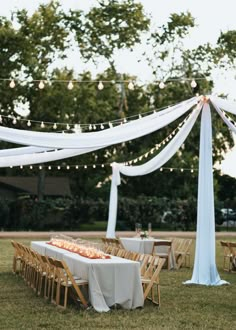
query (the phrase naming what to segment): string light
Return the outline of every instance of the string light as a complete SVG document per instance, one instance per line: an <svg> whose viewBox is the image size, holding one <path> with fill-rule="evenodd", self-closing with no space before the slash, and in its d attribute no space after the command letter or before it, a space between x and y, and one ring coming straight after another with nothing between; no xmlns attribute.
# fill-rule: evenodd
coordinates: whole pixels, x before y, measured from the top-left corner
<svg viewBox="0 0 236 330"><path fill-rule="evenodd" d="M29 83L38 83L39 88L42 89L45 87L45 82L47 82L51 84L58 83L67 84L67 86L68 90L69 90L73 89L74 85L74 83L80 83L78 84L87 83L96 83L102 87L102 90L104 86L103 83L109 83L113 85L115 84L119 84L123 83L127 84L128 89L133 90L134 88L134 82L131 80L113 80L115 79L109 80L104 79L102 80L86 80L72 79L74 80L69 79L65 80L66 79L50 79L50 78L43 80L45 79L20 79L4 78L0 78L0 81L7 81L9 82L9 86L10 88L14 88L16 84L16 80L19 84L22 83L26 84ZM194 85L197 84L196 81L208 81L208 82L212 81L212 77L198 77L190 78L186 77L183 77L179 78L169 78L165 80L165 82L161 80L150 83L157 84L158 84L161 89L160 85L165 87L166 83L171 82L176 82L185 83L190 82L190 85L194 80ZM150 82L139 80L142 84L147 83L149 84Z"/></svg>
<svg viewBox="0 0 236 330"><path fill-rule="evenodd" d="M134 90L134 83L131 81L129 81L128 86L129 91L130 90Z"/></svg>
<svg viewBox="0 0 236 330"><path fill-rule="evenodd" d="M77 126L80 133L81 132L85 130L96 130L98 126L102 129L104 129L106 125L107 127L111 128L116 125L123 124L135 119L152 114L153 110L141 114L137 114L126 117L122 119L116 119L112 121L102 123L92 124L93 123L85 124L80 124L81 125ZM42 123L42 121L26 119L24 118L18 118L18 122L24 123L24 122L28 125L26 126L31 126L32 123L36 125L38 125L42 128L44 128L47 126L51 126L55 131L58 127L58 125L63 126L65 126L68 131L70 128L70 124L65 123L61 122L59 123L47 121ZM4 115L0 115L0 123L2 123L2 118L13 118L13 116L9 115L8 116ZM167 107L161 107L155 110L161 110L169 108ZM75 125L79 125L77 124L71 124L75 126ZM170 105L169 107L173 106L174 105Z"/></svg>
<svg viewBox="0 0 236 330"><path fill-rule="evenodd" d="M103 90L104 89L104 85L103 85L102 81L99 81L98 86L98 90Z"/></svg>
<svg viewBox="0 0 236 330"><path fill-rule="evenodd" d="M43 81L44 80L40 80L38 87L40 89L44 89L45 85Z"/></svg>
<svg viewBox="0 0 236 330"><path fill-rule="evenodd" d="M165 87L165 84L162 80L159 84L159 88L162 89L166 88Z"/></svg>
<svg viewBox="0 0 236 330"><path fill-rule="evenodd" d="M14 79L12 79L9 84L10 89L11 88L14 88L16 84L15 83Z"/></svg>
<svg viewBox="0 0 236 330"><path fill-rule="evenodd" d="M68 85L67 86L68 90L72 90L74 86L72 81L69 81Z"/></svg>
<svg viewBox="0 0 236 330"><path fill-rule="evenodd" d="M192 80L190 85L191 85L192 88L196 88L197 86L197 84L195 80Z"/></svg>
<svg viewBox="0 0 236 330"><path fill-rule="evenodd" d="M74 169L78 170L79 169L83 169L88 170L86 169L91 168L95 169L100 166L102 168L108 167L112 167L112 164L114 163L105 163L101 164L93 164L69 165L64 166L65 169L68 170ZM182 173L187 171L192 173L197 172L197 168L186 168L166 167L162 167L158 170L161 172L167 171L170 172L174 172L178 171ZM37 169L41 170L44 168L46 168L51 171L53 168L58 170L62 170L63 166L57 165L53 166L51 165L47 166L41 165L37 167L39 168ZM27 166L22 166L21 164L20 169L24 170L22 169ZM31 165L29 167L31 171L33 168L33 166ZM127 162L126 165L131 165L130 162ZM9 166L9 168L13 169L13 166Z"/></svg>

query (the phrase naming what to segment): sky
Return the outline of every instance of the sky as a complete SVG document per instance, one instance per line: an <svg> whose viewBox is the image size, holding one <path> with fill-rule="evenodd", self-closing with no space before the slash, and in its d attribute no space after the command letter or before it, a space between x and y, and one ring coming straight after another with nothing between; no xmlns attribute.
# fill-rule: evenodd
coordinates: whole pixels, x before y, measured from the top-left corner
<svg viewBox="0 0 236 330"><path fill-rule="evenodd" d="M156 27L166 23L171 13L179 13L189 11L195 19L196 27L192 31L185 44L186 46L191 48L204 43L209 42L214 45L216 42L221 32L225 32L229 30L236 30L236 20L235 16L236 10L236 0L215 1L197 0L161 0L138 0L143 4L146 14L150 15L153 23ZM143 46L136 46L133 52L127 51L118 52L115 58L118 71L125 72L138 76L142 81L151 81L153 77L149 67L143 63L141 65L138 61L143 50ZM236 90L235 73L226 72L226 73L221 72L214 75L215 87L214 93L228 93L231 99L236 99ZM33 0L9 0L1 2L0 11L0 15L10 17L12 10L25 8L31 13L37 8L40 3L48 3L50 0L39 1ZM90 70L95 73L105 70L107 63L100 61L97 67L91 64L84 64L80 59L77 53L71 52L66 60L60 64L74 69L79 72L86 70ZM91 7L96 4L97 0L59 0L65 10L72 9L79 9L87 11ZM224 173L236 177L236 146L231 151L227 153L225 161L222 162L221 168Z"/></svg>

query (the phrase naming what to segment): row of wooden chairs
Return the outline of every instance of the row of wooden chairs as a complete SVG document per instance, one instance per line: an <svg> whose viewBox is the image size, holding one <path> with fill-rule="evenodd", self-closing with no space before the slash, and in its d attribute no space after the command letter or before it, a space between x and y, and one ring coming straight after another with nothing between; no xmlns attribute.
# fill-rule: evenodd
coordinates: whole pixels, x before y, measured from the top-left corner
<svg viewBox="0 0 236 330"><path fill-rule="evenodd" d="M108 246L110 247L123 248L123 245L119 238L109 238L103 237L101 238L105 248L109 247Z"/></svg>
<svg viewBox="0 0 236 330"><path fill-rule="evenodd" d="M223 249L223 268L225 271L232 272L236 272L236 242L220 241L220 243Z"/></svg>
<svg viewBox="0 0 236 330"><path fill-rule="evenodd" d="M16 241L11 241L14 250L13 265L13 272L20 275L31 288L35 291L37 295L42 296L58 306L66 308L67 306L69 292L71 296L75 301L80 301L86 309L88 306L87 302L80 288L89 286L87 281L73 276L70 271L67 265L64 261L57 260L53 258L42 255L36 252L30 248ZM61 305L61 301L64 296L63 302Z"/></svg>
<svg viewBox="0 0 236 330"><path fill-rule="evenodd" d="M165 262L165 259L159 257L154 255L137 253L132 251L128 251L122 248L111 247L107 246L106 253L123 258L131 260L140 262L140 272L143 289L144 296L144 300L149 299L155 304L156 304L160 307L161 300L160 293L160 282L159 275L162 268Z"/></svg>

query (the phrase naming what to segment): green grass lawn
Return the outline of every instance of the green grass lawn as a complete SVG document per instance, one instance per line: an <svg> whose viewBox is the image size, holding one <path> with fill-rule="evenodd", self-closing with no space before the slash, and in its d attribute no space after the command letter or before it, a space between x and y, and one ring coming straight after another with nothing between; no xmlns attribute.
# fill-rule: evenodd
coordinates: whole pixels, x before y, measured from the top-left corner
<svg viewBox="0 0 236 330"><path fill-rule="evenodd" d="M22 279L11 273L12 258L13 250L8 239L0 239L0 329L91 329L204 329L236 329L236 274L229 274L222 271L222 250L217 240L217 261L218 269L222 279L229 281L232 285L217 287L195 286L186 286L181 283L191 278L192 269L183 269L176 271L171 271L163 270L161 273L161 309L149 302L145 302L144 308L131 311L126 311L121 309L113 310L107 313L98 313L92 310L84 311L73 305L69 305L68 309L64 311L51 304L35 294L25 283ZM31 241L24 239L19 241L29 245Z"/></svg>

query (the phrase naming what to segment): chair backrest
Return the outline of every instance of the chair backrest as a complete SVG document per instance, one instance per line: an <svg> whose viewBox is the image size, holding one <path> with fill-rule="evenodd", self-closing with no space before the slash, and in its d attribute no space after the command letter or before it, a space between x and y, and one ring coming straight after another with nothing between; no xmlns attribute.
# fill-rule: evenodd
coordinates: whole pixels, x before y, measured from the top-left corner
<svg viewBox="0 0 236 330"><path fill-rule="evenodd" d="M73 287L81 301L84 306L87 307L87 303L81 291L76 283L74 278L67 265L65 261L61 260L53 259L52 262L53 262L55 267L58 269L62 270L62 274L63 272L65 277L66 275L69 280L70 280Z"/></svg>
<svg viewBox="0 0 236 330"><path fill-rule="evenodd" d="M172 241L170 240L165 240L161 241L161 240L159 241L154 241L152 250L152 254L155 254L156 248L159 247L167 247L167 253L170 253L172 245Z"/></svg>
<svg viewBox="0 0 236 330"><path fill-rule="evenodd" d="M236 242L228 242L228 246L230 250L230 252L232 256L236 256Z"/></svg>
<svg viewBox="0 0 236 330"><path fill-rule="evenodd" d="M165 259L161 258L160 258L157 256L152 257L155 258L153 262L151 263L150 264L144 275L144 279L148 279L149 280L149 284L146 287L144 291L144 300L146 299L154 283L159 284L159 275L162 268L165 262Z"/></svg>
<svg viewBox="0 0 236 330"><path fill-rule="evenodd" d="M231 252L229 244L231 243L224 241L220 241L221 246L223 247L224 255L225 256L229 256Z"/></svg>

